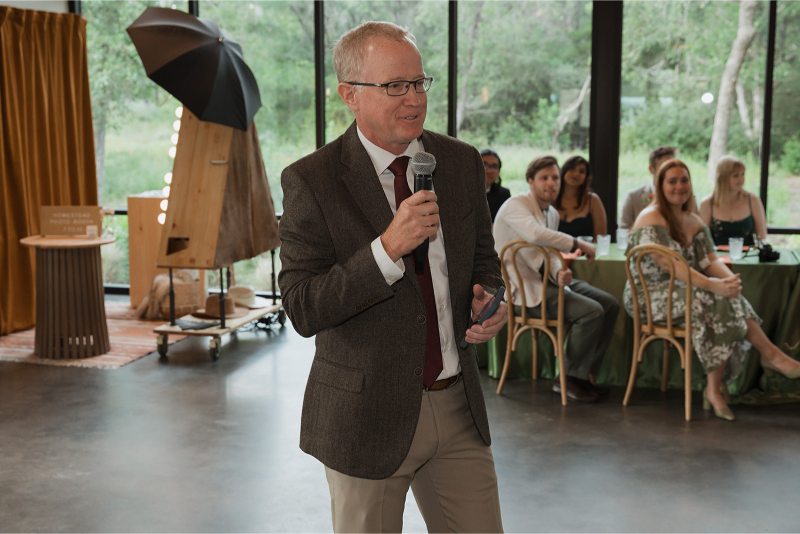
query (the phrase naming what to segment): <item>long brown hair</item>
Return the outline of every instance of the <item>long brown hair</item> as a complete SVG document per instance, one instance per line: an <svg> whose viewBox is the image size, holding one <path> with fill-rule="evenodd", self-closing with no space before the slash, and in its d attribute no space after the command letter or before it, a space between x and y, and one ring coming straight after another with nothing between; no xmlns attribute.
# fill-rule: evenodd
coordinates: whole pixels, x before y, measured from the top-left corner
<svg viewBox="0 0 800 534"><path fill-rule="evenodd" d="M577 202L575 209L580 209L587 199L586 197L591 190L590 188L592 175L590 166L587 160L580 156L574 156L565 161L560 171L561 181L559 192L554 205L559 210L563 209L561 202L565 187L565 175L569 170L576 169L583 164L586 168L586 177L581 185L578 189Z"/></svg>
<svg viewBox="0 0 800 534"><path fill-rule="evenodd" d="M689 170L685 163L677 159L670 159L661 164L658 170L656 190L656 207L665 219L667 223L667 228L670 236L676 241L683 245L685 236L681 228L680 221L670 209L663 191L663 181L668 170L675 167L681 167L685 169L691 184L691 175ZM681 211L688 211L693 197L691 195L681 207Z"/></svg>

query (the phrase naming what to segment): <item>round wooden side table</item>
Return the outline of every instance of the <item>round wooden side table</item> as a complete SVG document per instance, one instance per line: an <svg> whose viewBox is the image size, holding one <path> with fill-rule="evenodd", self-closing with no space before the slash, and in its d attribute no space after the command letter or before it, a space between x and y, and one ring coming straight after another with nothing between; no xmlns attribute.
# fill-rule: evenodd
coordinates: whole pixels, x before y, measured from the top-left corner
<svg viewBox="0 0 800 534"><path fill-rule="evenodd" d="M36 248L37 278L35 348L35 355L42 358L63 359L76 359L96 356L109 352L110 346L104 304L104 292L100 246L114 242L115 238L52 237L30 236L19 240L22 245Z"/></svg>

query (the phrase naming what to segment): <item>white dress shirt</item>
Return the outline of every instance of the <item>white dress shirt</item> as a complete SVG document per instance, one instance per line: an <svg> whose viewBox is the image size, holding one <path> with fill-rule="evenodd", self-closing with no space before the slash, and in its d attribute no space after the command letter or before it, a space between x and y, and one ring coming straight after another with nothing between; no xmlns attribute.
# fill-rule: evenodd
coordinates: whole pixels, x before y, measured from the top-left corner
<svg viewBox="0 0 800 534"><path fill-rule="evenodd" d="M454 331L452 309L450 303L449 279L441 226L439 226L436 235L430 238L428 257L431 273L434 296L437 308L438 325L443 362L443 370L437 379L449 378L461 372ZM394 188L394 173L387 168L397 157L404 156L411 158L418 152L425 151L420 140L413 140L402 154L394 155L369 141L357 127L357 133L371 160L393 213L397 211ZM402 259L392 263L378 236L372 243L373 255L387 283L392 285L405 275L405 267ZM406 172L409 189L413 192L414 173L410 161Z"/></svg>
<svg viewBox="0 0 800 534"><path fill-rule="evenodd" d="M532 192L528 191L514 196L505 202L498 211L493 227L493 233L495 240L495 246L498 256L507 243L520 238L530 243L552 247L562 252L569 252L573 246L573 237L557 230L559 222L559 214L553 206L548 206L547 210L542 210ZM517 265L523 280L527 307L534 307L540 304L542 299L542 277L539 271L544 261L544 257L534 249L528 248L517 253ZM504 263L511 279L510 300L515 305L521 305L522 301L517 282L517 277L510 259L510 254L506 254ZM551 252L550 257L550 278L556 280L561 261Z"/></svg>

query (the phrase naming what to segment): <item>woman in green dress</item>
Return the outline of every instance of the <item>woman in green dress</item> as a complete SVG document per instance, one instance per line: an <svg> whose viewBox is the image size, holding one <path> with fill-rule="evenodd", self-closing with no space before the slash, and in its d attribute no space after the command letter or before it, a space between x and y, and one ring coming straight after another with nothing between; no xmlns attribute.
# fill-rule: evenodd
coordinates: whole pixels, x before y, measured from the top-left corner
<svg viewBox="0 0 800 534"><path fill-rule="evenodd" d="M716 416L729 420L735 419L720 392L722 380L731 381L741 372L745 356L751 345L760 352L763 366L773 369L791 378L800 378L800 363L786 355L767 338L760 326L761 321L747 300L741 296L741 275L735 274L716 256L713 241L708 228L697 214L688 209L692 196L692 185L689 170L683 162L673 159L662 164L658 171L655 203L641 211L628 236L628 248L643 244L661 244L681 254L691 267L688 274L682 264L675 262L677 285L682 287L690 278L693 289L692 308L692 344L708 376L708 384L704 392L704 409L713 408ZM658 255L648 255L640 264L650 292L654 322L666 321L667 291L669 279L669 261ZM680 319L685 313L685 291L676 288L673 293L673 318ZM626 284L623 297L625 308L631 316L633 311L630 285ZM635 263L630 266L634 279L638 279ZM644 301L643 290L637 287L640 302ZM642 309L642 319L646 320L646 310Z"/></svg>

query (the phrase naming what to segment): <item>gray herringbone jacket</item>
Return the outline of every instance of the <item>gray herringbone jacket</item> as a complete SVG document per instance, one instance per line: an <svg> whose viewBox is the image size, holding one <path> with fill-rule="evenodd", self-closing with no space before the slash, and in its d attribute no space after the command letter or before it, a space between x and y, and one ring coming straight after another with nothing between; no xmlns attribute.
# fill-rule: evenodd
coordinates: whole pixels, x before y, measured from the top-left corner
<svg viewBox="0 0 800 534"><path fill-rule="evenodd" d="M316 351L306 389L302 413L300 447L332 469L355 477L379 479L392 475L405 459L414 435L420 410L427 327L419 319L426 311L412 263L406 258L406 276L391 286L386 283L371 251L371 242L385 231L394 216L354 124L341 137L283 170L284 211L280 226L282 268L278 279L285 309L295 329L305 337L316 335ZM503 283L491 233L491 222L485 194L484 168L476 149L453 138L425 131L421 138L426 151L435 156L434 186L437 194L447 262L455 334L459 342L469 326L473 283L493 290ZM490 445L490 434L473 346L459 352L465 387L474 423L484 442Z"/></svg>

